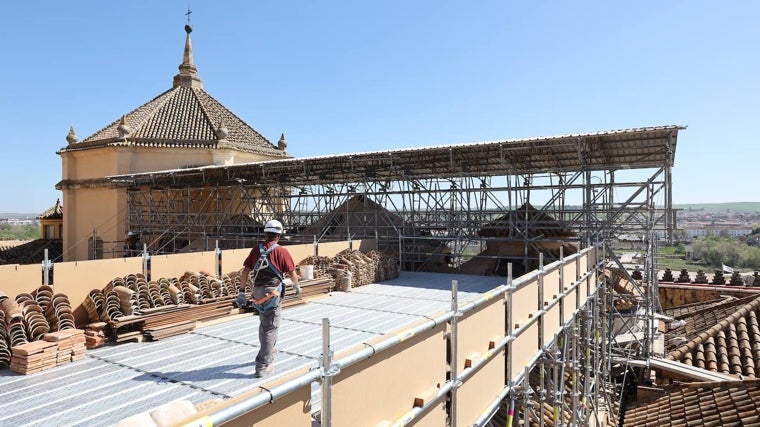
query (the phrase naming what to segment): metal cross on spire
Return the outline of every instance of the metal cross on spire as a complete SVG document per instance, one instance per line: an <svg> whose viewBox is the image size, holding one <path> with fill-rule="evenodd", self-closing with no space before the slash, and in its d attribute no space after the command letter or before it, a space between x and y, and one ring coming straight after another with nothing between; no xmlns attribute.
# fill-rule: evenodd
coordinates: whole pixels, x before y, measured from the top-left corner
<svg viewBox="0 0 760 427"><path fill-rule="evenodd" d="M190 16L192 13L191 9L190 8L189 2L188 1L188 5L187 12L185 14L187 17L187 25L190 25Z"/></svg>

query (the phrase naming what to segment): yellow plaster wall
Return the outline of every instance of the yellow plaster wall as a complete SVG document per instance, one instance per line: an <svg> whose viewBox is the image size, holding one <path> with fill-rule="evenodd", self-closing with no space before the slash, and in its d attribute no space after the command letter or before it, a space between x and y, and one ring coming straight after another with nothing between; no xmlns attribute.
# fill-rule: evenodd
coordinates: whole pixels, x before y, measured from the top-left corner
<svg viewBox="0 0 760 427"><path fill-rule="evenodd" d="M11 264L13 265L0 265L0 290L12 298L21 293L30 293L42 284L42 268L41 264L25 265Z"/></svg>
<svg viewBox="0 0 760 427"><path fill-rule="evenodd" d="M505 386L505 352L502 350L491 360L477 371L475 375L465 380L458 390L457 395L457 426L469 426L480 417L484 410L490 403L496 399Z"/></svg>
<svg viewBox="0 0 760 427"><path fill-rule="evenodd" d="M520 330L516 330L515 333L519 333L518 337L508 346L511 348L511 375L513 380L521 373L524 368L528 366L532 358L540 348L538 341L539 328L537 322L528 327L524 327Z"/></svg>
<svg viewBox="0 0 760 427"><path fill-rule="evenodd" d="M560 329L560 304L557 303L549 308L549 310L544 314L542 323L543 327L543 333L544 345L548 345L554 338L553 334Z"/></svg>
<svg viewBox="0 0 760 427"><path fill-rule="evenodd" d="M458 331L457 347L458 363L457 369L461 372L464 368L465 363L468 358L478 359L489 350L489 342L499 343L505 335L506 329L506 310L503 298L491 300L488 304L468 312L460 318L457 325Z"/></svg>
<svg viewBox="0 0 760 427"><path fill-rule="evenodd" d="M552 300L557 298L561 291L561 287L560 278L559 268L555 267L545 273L543 280L544 298L544 302L551 302Z"/></svg>
<svg viewBox="0 0 760 427"><path fill-rule="evenodd" d="M458 369L459 373L463 372L468 361L472 367L485 357L489 350L489 342L497 344L505 337L506 327L506 310L504 298L492 299L488 304L467 313L458 321L457 347ZM505 371L505 353L502 349L496 357L478 370L476 374L466 380L460 388L457 394L457 425L471 425L478 417L486 405L496 398L506 384Z"/></svg>
<svg viewBox="0 0 760 427"><path fill-rule="evenodd" d="M215 252L210 251L198 252L182 254L162 255L155 255L151 256L151 279L181 277L186 271L197 272L202 270L214 274L216 267L216 259Z"/></svg>
<svg viewBox="0 0 760 427"><path fill-rule="evenodd" d="M382 352L378 357L371 357L341 370L340 374L333 378L333 402L339 402L340 406L334 404L332 418L334 426L372 426L397 420L413 408L415 398L428 396L440 384L446 382L446 343L445 339L446 325L442 324L407 339L400 344ZM433 411L430 416L437 416L439 411Z"/></svg>
<svg viewBox="0 0 760 427"><path fill-rule="evenodd" d="M103 241L104 258L110 257L113 250L117 253L123 249L123 243L126 232L123 228L126 216L125 189L92 188L92 189L77 189L75 196L71 197L71 190L64 192L64 198L68 198L64 205L64 219L65 223L64 236L64 261L88 260L88 241L94 231Z"/></svg>
<svg viewBox="0 0 760 427"><path fill-rule="evenodd" d="M271 427L294 426L311 426L311 386L307 384L291 393L282 396L270 403L254 411L246 413L230 421L217 425L227 427ZM190 425L194 426L209 425L201 421L221 406L228 406L251 398L261 393L268 393L260 388L256 390L242 394L231 399L221 402L219 406L212 406L176 424L178 426ZM303 374L306 371L299 371L280 380L263 385L270 388Z"/></svg>
<svg viewBox="0 0 760 427"><path fill-rule="evenodd" d="M63 222L62 219L40 219L40 239L47 239L46 232L46 227L52 225L54 228L54 234L53 239L61 239L61 226Z"/></svg>
<svg viewBox="0 0 760 427"><path fill-rule="evenodd" d="M512 293L512 319L514 323L524 324L525 322L529 320L529 316L535 313L538 309L538 279L536 278L523 285Z"/></svg>
<svg viewBox="0 0 760 427"><path fill-rule="evenodd" d="M143 272L143 261L141 257L130 257L85 261L58 262L53 264L53 284L55 292L67 295L74 311L75 318L78 326L89 323L86 311L82 303L92 289L102 289L114 278ZM204 270L215 273L216 259L214 251L185 254L163 255L155 255L151 257L151 278L155 280L162 277L167 278L179 277L187 271ZM41 265L2 265L0 269L0 290L12 297L24 292L32 293L43 284L42 269ZM243 262L249 251L248 249L222 251L222 270L224 274L240 270ZM313 253L313 244L287 246L296 262ZM320 246L320 252L326 256L333 256L348 247L348 242L339 242ZM375 241L366 241L369 246Z"/></svg>

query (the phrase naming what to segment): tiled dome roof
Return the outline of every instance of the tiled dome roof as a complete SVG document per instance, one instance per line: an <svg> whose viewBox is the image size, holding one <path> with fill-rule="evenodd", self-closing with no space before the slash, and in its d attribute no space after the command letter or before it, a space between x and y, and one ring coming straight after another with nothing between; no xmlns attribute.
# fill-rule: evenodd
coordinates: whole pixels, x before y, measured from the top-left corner
<svg viewBox="0 0 760 427"><path fill-rule="evenodd" d="M158 147L182 147L190 149L229 148L236 150L276 157L289 157L284 149L280 149L229 110L205 91L192 60L192 48L190 42L191 29L188 25L183 62L179 67L180 72L174 77L173 87L150 101L128 113L78 143L72 128L67 139L69 144L60 151L72 151L118 145Z"/></svg>

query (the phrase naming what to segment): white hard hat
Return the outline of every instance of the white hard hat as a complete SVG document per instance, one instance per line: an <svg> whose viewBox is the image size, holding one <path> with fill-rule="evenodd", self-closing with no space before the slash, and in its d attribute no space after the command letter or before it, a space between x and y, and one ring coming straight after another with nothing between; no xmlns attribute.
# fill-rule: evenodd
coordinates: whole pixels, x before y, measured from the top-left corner
<svg viewBox="0 0 760 427"><path fill-rule="evenodd" d="M136 233L132 231L129 231L127 234L128 237L136 236Z"/></svg>
<svg viewBox="0 0 760 427"><path fill-rule="evenodd" d="M283 233L283 227L280 221L276 220L271 220L266 223L264 228L264 232L270 233L281 234Z"/></svg>

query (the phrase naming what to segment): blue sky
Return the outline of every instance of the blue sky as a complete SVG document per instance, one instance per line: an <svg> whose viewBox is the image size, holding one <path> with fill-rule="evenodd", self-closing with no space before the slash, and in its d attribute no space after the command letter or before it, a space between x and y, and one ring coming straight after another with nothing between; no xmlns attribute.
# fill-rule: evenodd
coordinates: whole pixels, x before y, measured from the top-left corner
<svg viewBox="0 0 760 427"><path fill-rule="evenodd" d="M760 120L760 2L656 1L413 1L194 1L190 2L194 59L205 90L274 143L284 131L292 156L305 156L556 135L673 124L689 126L679 135L674 172L674 203L760 201L752 182L758 180L758 138L755 126ZM169 88L182 58L187 1L26 1L0 1L0 80L4 86L0 100L0 127L3 131L0 212L43 212L61 195L54 187L61 178L61 159L55 152L66 145L65 136L72 125L81 140Z"/></svg>

